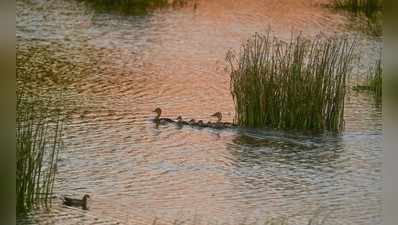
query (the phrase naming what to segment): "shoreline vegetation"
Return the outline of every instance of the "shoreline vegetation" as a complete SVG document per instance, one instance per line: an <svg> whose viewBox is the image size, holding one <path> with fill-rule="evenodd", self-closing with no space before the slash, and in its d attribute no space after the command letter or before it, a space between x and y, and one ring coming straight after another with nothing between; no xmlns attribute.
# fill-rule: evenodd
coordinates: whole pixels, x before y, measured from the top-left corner
<svg viewBox="0 0 398 225"><path fill-rule="evenodd" d="M352 62L355 57L354 50L357 43L344 37L327 38L319 36L312 40L307 39L299 35L291 38L290 42L281 41L269 34L256 34L243 44L240 53L228 52L226 59L229 64L231 81L231 92L235 105L235 123L243 127L267 127L279 129L308 130L320 131L325 130L340 132L344 127L344 102L347 82L352 68Z"/></svg>
<svg viewBox="0 0 398 225"><path fill-rule="evenodd" d="M62 139L61 141L63 123L61 111L53 106L51 102L46 99L40 99L29 94L23 87L17 86L16 132L16 213L24 213L37 206L42 205L47 207L51 204L58 154L62 146Z"/></svg>
<svg viewBox="0 0 398 225"><path fill-rule="evenodd" d="M383 71L382 58L380 57L376 62L369 70L368 74L366 78L365 85L357 85L352 88L355 91L367 91L371 92L374 96L376 101L376 103L381 103L382 99L382 81Z"/></svg>
<svg viewBox="0 0 398 225"><path fill-rule="evenodd" d="M348 11L355 13L363 13L367 16L370 17L377 13L382 11L383 9L383 0L333 0L333 1L330 6L335 9L340 9Z"/></svg>
<svg viewBox="0 0 398 225"><path fill-rule="evenodd" d="M333 0L325 6L335 10L342 10L351 13L353 22L360 30L372 36L381 37L383 34L383 16L382 12L383 8L383 0Z"/></svg>
<svg viewBox="0 0 398 225"><path fill-rule="evenodd" d="M383 71L382 60L381 58L377 60L373 68L370 69L369 75L367 78L370 89L374 92L375 96L377 99L381 99L382 97L382 79Z"/></svg>
<svg viewBox="0 0 398 225"><path fill-rule="evenodd" d="M189 0L78 0L85 3L91 6L95 9L99 11L110 12L115 12L124 14L129 15L142 15L152 11L158 8L162 8L171 6L174 7L183 6L187 4Z"/></svg>

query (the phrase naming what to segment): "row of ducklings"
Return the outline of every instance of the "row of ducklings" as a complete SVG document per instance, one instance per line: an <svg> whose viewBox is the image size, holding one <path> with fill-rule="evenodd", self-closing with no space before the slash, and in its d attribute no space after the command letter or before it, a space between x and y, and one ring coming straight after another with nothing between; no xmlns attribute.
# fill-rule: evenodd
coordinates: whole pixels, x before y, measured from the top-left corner
<svg viewBox="0 0 398 225"><path fill-rule="evenodd" d="M206 122L206 123L201 120L196 121L192 119L188 121L184 121L181 116L178 116L175 120L168 118L161 118L161 115L162 111L160 108L156 108L153 112L157 114L154 119L153 121L156 123L160 124L165 123L174 123L180 126L187 125L197 127L221 129L228 128L236 127L236 125L232 123L225 122L221 122L222 118L222 114L221 112L217 112L211 115L212 117L216 117L218 121L214 122L210 122L210 121Z"/></svg>

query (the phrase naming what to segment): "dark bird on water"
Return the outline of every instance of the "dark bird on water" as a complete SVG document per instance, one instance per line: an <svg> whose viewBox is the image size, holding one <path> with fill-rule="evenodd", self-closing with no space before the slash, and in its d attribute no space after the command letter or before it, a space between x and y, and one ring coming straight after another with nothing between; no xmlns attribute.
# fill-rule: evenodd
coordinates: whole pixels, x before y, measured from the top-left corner
<svg viewBox="0 0 398 225"><path fill-rule="evenodd" d="M216 129L230 128L238 126L236 124L225 122L221 122L222 118L222 114L221 112L217 112L215 113L210 116L218 118L216 119L218 120L214 123L210 123L210 125L209 126Z"/></svg>
<svg viewBox="0 0 398 225"><path fill-rule="evenodd" d="M69 206L76 207L80 207L85 210L88 210L87 201L90 197L88 194L85 194L82 199L76 199L67 197L63 197L63 204Z"/></svg>
<svg viewBox="0 0 398 225"><path fill-rule="evenodd" d="M157 123L170 123L175 122L175 121L169 118L162 118L160 117L162 112L163 111L159 108L157 108L152 112L155 112L157 114L154 119L154 122Z"/></svg>
<svg viewBox="0 0 398 225"><path fill-rule="evenodd" d="M189 125L189 122L183 120L181 116L178 116L176 119L177 126L178 125L180 126L185 125Z"/></svg>
<svg viewBox="0 0 398 225"><path fill-rule="evenodd" d="M217 118L217 122L221 122L222 118L222 113L221 112L217 112L215 113L210 116L215 117Z"/></svg>

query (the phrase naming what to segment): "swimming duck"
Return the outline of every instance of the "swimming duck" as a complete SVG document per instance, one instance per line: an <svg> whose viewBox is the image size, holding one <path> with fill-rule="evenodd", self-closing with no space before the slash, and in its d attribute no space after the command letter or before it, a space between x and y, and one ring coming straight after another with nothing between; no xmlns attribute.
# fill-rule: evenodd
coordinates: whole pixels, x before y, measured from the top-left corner
<svg viewBox="0 0 398 225"><path fill-rule="evenodd" d="M189 125L189 122L184 121L181 116L178 116L176 119L176 121L177 125L181 125L179 126L185 125Z"/></svg>
<svg viewBox="0 0 398 225"><path fill-rule="evenodd" d="M217 117L217 121L211 125L213 129L214 128L218 129L227 128L236 127L236 125L232 123L225 122L221 122L222 118L222 114L221 112L217 112L211 115L213 117Z"/></svg>
<svg viewBox="0 0 398 225"><path fill-rule="evenodd" d="M191 119L188 123L190 125L195 125L196 123L195 119Z"/></svg>
<svg viewBox="0 0 398 225"><path fill-rule="evenodd" d="M63 197L63 204L68 206L77 207L82 207L82 209L87 210L88 210L87 203L87 199L88 199L91 197L87 194L85 194L82 199L75 199L67 197Z"/></svg>
<svg viewBox="0 0 398 225"><path fill-rule="evenodd" d="M157 108L152 112L158 113L157 114L154 119L153 121L156 123L162 123L171 122L175 122L174 120L167 118L160 118L162 111L159 107Z"/></svg>
<svg viewBox="0 0 398 225"><path fill-rule="evenodd" d="M194 124L201 127L205 126L204 125L204 124L202 120L200 120L196 123Z"/></svg>
<svg viewBox="0 0 398 225"><path fill-rule="evenodd" d="M210 116L215 117L217 118L217 122L221 122L222 118L222 113L221 112L217 112L215 113Z"/></svg>

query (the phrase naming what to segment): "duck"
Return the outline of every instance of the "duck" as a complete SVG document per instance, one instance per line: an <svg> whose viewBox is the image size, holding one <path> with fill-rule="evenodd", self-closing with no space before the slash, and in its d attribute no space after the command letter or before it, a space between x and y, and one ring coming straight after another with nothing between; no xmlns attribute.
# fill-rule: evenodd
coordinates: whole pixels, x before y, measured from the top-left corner
<svg viewBox="0 0 398 225"><path fill-rule="evenodd" d="M190 125L195 125L196 123L195 119L191 119L188 123Z"/></svg>
<svg viewBox="0 0 398 225"><path fill-rule="evenodd" d="M177 123L180 122L182 122L183 121L181 116L178 116L176 119Z"/></svg>
<svg viewBox="0 0 398 225"><path fill-rule="evenodd" d="M217 112L215 113L210 116L215 117L217 118L217 120L218 123L221 122L222 118L222 113L221 112Z"/></svg>
<svg viewBox="0 0 398 225"><path fill-rule="evenodd" d="M161 123L171 123L175 122L175 121L169 118L160 118L162 112L161 108L157 107L159 108L157 108L152 112L155 112L157 114L154 119L153 121L158 124Z"/></svg>
<svg viewBox="0 0 398 225"><path fill-rule="evenodd" d="M220 129L224 128L228 128L235 127L236 125L232 123L225 122L221 122L222 118L222 114L221 112L217 112L209 116L216 117L217 119L218 120L214 123L211 123L212 128Z"/></svg>
<svg viewBox="0 0 398 225"><path fill-rule="evenodd" d="M64 195L63 200L63 204L68 206L77 207L82 207L83 210L88 210L87 204L87 200L91 197L87 194L85 194L82 199L77 199L66 197Z"/></svg>
<svg viewBox="0 0 398 225"><path fill-rule="evenodd" d="M205 127L204 126L203 120L199 120L199 121L194 124L201 127Z"/></svg>
<svg viewBox="0 0 398 225"><path fill-rule="evenodd" d="M218 120L214 123L210 123L211 127L216 129L220 129L228 127L226 125L226 124L221 122L222 118L222 114L221 112L217 112L209 116L216 117L217 119Z"/></svg>

